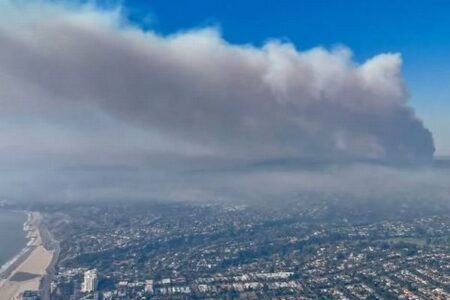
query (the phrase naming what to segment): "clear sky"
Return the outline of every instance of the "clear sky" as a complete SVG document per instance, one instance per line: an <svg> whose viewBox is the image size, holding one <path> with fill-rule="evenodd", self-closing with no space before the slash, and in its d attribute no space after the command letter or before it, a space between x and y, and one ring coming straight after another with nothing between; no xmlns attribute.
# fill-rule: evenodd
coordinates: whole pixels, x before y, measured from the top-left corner
<svg viewBox="0 0 450 300"><path fill-rule="evenodd" d="M293 43L300 49L322 46L329 48L340 44L348 46L354 53L356 60L361 61L383 52L398 52L402 54L403 62L403 75L410 91L412 104L428 127L433 131L438 155L450 155L450 140L447 131L450 126L450 60L449 56L450 44L450 1L440 0L381 0L375 1L353 0L286 0L282 1L246 0L125 0L122 4L125 13L140 26L165 34L193 28L212 26L220 28L224 38L231 43L260 45L271 38L282 39Z"/></svg>

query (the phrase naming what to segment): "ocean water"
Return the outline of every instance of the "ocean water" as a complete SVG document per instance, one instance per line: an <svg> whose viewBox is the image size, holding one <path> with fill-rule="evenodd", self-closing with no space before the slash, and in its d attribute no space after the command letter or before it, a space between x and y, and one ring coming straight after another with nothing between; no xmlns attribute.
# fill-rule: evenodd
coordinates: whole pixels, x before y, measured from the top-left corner
<svg viewBox="0 0 450 300"><path fill-rule="evenodd" d="M26 238L26 232L23 231L23 225L27 218L26 214L21 212L14 212L0 209L0 272L3 271L2 268L9 261L19 254L26 245L28 241Z"/></svg>

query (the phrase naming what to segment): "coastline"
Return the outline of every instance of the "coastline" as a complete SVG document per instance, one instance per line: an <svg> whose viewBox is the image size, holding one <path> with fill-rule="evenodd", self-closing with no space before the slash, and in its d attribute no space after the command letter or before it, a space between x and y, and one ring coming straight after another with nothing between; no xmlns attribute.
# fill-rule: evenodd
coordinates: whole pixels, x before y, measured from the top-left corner
<svg viewBox="0 0 450 300"><path fill-rule="evenodd" d="M22 248L20 252L15 256L1 266L0 267L0 287L3 280L7 278L11 275L11 274L24 259L26 259L30 253L32 249L30 246L31 242L32 242L29 236L29 228L27 228L27 226L31 220L31 216L30 212L25 212L27 216L27 219L23 225L23 229L26 233L26 238L28 241L24 248Z"/></svg>
<svg viewBox="0 0 450 300"><path fill-rule="evenodd" d="M58 252L55 241L49 240L51 237L46 229L43 225L43 217L41 213L37 212L27 212L27 220L24 225L24 229L27 233L28 242L24 249L15 257L7 263L0 275L0 300L5 300L16 299L24 290L33 290L37 291L46 288L40 285L44 278L47 278L48 270L53 267L55 260L55 253ZM20 280L19 277L24 274L30 274L30 278Z"/></svg>

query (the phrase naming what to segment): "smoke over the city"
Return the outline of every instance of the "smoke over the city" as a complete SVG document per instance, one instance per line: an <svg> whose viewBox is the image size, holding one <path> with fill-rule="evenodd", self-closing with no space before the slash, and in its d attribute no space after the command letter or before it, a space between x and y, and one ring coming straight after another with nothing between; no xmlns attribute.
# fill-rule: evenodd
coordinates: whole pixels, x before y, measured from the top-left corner
<svg viewBox="0 0 450 300"><path fill-rule="evenodd" d="M213 28L197 29L166 36L131 25L118 10L106 11L90 6L51 4L39 1L31 3L0 1L0 100L2 121L0 140L0 162L4 167L4 177L13 167L17 186L26 181L18 170L22 165L24 169L49 170L49 181L56 172L77 166L100 165L103 172L90 185L113 185L119 189L128 179L133 187L123 187L122 192L140 185L149 187L152 177L145 172L131 172L135 166L153 165L160 159L170 164L190 165L195 160L195 169L201 169L207 161L217 159L242 163L284 158L300 158L335 162L370 160L393 162L428 161L433 158L434 148L432 135L408 104L408 94L401 76L401 55L394 53L380 54L362 63L355 62L348 48L298 50L292 44L273 40L260 47L230 44ZM53 183L73 192L79 178L74 177L73 182ZM116 172L121 184L114 185L110 172ZM169 182L178 177L157 173ZM161 171L171 169L160 165Z"/></svg>

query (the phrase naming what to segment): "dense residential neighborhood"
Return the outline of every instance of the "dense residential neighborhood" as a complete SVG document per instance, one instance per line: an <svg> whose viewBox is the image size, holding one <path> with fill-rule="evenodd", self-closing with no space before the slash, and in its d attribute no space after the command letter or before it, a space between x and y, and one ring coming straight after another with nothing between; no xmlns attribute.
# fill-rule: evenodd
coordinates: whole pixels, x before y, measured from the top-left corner
<svg viewBox="0 0 450 300"><path fill-rule="evenodd" d="M395 200L391 210L379 209L374 201L372 206L362 200L304 195L301 200L291 203L280 204L277 209L262 205L238 205L187 203L78 204L68 208L61 205L37 205L34 209L40 209L46 216L46 225L60 244L60 254L51 283L51 299L298 299L448 299L450 295L450 222L447 203L431 200L424 208L422 202L407 197ZM362 201L361 205L369 205L370 209L360 210L354 201Z"/></svg>

